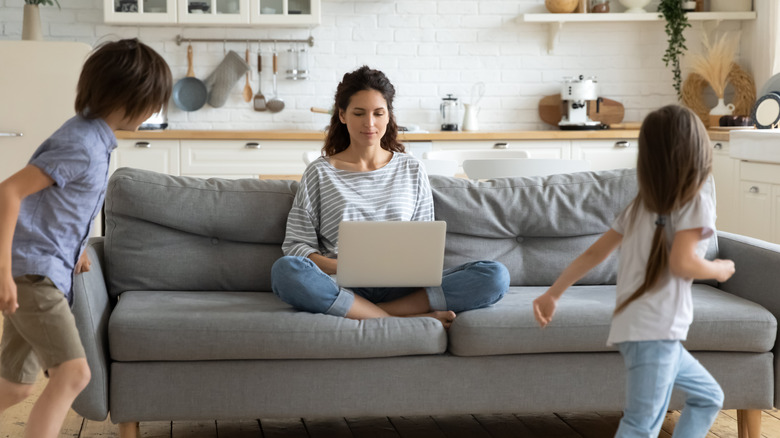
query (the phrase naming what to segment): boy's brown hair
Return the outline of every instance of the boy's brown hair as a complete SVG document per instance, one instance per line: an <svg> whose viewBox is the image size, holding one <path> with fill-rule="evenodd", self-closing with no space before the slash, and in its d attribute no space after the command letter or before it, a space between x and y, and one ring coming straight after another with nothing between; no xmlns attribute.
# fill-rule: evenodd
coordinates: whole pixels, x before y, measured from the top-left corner
<svg viewBox="0 0 780 438"><path fill-rule="evenodd" d="M78 82L75 106L76 112L87 118L104 118L116 110L123 110L126 119L136 118L152 110L157 111L166 107L172 92L172 77L169 67L163 58L148 46L134 38L104 43L94 50L85 62Z"/></svg>

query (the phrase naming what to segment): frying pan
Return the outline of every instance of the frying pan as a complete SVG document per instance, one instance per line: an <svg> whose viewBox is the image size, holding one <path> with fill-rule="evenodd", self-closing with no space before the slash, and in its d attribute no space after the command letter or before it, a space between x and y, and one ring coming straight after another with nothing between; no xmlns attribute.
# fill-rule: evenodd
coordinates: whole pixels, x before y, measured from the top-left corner
<svg viewBox="0 0 780 438"><path fill-rule="evenodd" d="M207 86L199 79L195 77L193 66L193 52L191 44L187 48L188 67L188 71L185 78L180 79L174 86L172 96L176 106L185 111L194 111L200 109L206 103L208 96Z"/></svg>

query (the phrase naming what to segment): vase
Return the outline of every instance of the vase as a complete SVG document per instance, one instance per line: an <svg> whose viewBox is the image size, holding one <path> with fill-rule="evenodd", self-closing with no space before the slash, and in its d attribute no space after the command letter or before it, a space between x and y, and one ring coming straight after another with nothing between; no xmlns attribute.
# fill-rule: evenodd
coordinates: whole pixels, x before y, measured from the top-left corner
<svg viewBox="0 0 780 438"><path fill-rule="evenodd" d="M733 103L726 105L723 98L719 98L716 106L712 108L709 114L709 127L715 127L720 126L720 118L725 115L732 115L735 108Z"/></svg>
<svg viewBox="0 0 780 438"><path fill-rule="evenodd" d="M24 4L22 35L22 40L43 40L43 37L41 29L40 10L38 5L28 4Z"/></svg>

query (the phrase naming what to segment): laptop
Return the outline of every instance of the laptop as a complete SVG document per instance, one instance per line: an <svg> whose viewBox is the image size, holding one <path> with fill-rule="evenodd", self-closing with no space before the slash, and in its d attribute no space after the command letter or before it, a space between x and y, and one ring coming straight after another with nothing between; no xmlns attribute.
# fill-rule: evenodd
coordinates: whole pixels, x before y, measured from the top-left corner
<svg viewBox="0 0 780 438"><path fill-rule="evenodd" d="M346 287L418 287L437 286L441 285L446 233L446 221L342 221L339 226L338 261L336 280L339 286Z"/></svg>

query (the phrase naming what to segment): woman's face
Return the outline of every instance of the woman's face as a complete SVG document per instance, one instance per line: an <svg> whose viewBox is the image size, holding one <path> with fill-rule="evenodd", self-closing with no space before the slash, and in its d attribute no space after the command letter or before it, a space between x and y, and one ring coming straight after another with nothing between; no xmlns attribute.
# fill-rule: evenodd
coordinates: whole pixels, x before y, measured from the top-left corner
<svg viewBox="0 0 780 438"><path fill-rule="evenodd" d="M350 145L365 147L372 146L380 147L380 142L385 133L389 119L389 112L385 98L378 90L361 90L353 95L346 110L339 110L339 118L347 127L350 137Z"/></svg>

